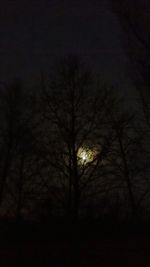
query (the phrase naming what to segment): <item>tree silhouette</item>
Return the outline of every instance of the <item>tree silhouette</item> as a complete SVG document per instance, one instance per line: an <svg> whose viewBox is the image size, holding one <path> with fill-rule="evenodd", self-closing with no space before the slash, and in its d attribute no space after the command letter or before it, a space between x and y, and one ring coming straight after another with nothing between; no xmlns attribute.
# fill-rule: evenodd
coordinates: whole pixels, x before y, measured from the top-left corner
<svg viewBox="0 0 150 267"><path fill-rule="evenodd" d="M83 214L86 206L98 201L99 196L104 195L110 189L117 187L118 179L115 172L116 171L110 160L110 156L113 152L114 147L114 143L119 141L119 135L116 134L125 122L125 117L123 123L119 121L116 129L112 120L111 114L117 104L118 100L113 92L113 88L109 88L105 85L97 82L95 78L90 71L88 71L78 58L71 56L59 62L48 82L46 82L42 76L42 101L41 105L43 114L43 130L42 137L43 141L39 149L39 153L42 157L40 163L40 171L44 181L47 186L50 197L50 202L56 204L57 208L66 213L71 220L77 220L79 215ZM134 197L127 174L126 179L130 200ZM124 175L127 170L126 162L124 159ZM124 156L122 152L121 157L123 160ZM129 120L127 116L126 120Z"/></svg>
<svg viewBox="0 0 150 267"><path fill-rule="evenodd" d="M3 156L0 161L1 166L0 170L1 174L0 199L0 206L4 206L7 211L7 204L12 213L11 216L15 216L19 219L21 216L22 210L24 206L24 201L27 202L27 192L32 191L34 187L32 177L33 173L33 169L35 169L35 164L33 164L33 152L33 148L35 145L35 137L33 138L32 122L33 118L33 108L29 102L29 96L26 94L21 82L17 81L1 91L1 151Z"/></svg>
<svg viewBox="0 0 150 267"><path fill-rule="evenodd" d="M137 203L138 198L141 194L141 180L138 178L142 171L141 161L142 153L139 153L140 151L141 136L139 134L136 130L134 123L133 115L129 115L129 113L125 112L119 113L114 110L110 115L110 119L113 126L115 138L114 147L112 150L112 154L110 160L112 164L115 169L115 175L120 177L119 182L121 186L122 190L119 190L122 192L122 196L128 194L127 200L129 200L129 205L128 210L132 209L131 210L131 215L132 219L138 220L140 215L138 210L139 208Z"/></svg>
<svg viewBox="0 0 150 267"><path fill-rule="evenodd" d="M75 56L69 56L59 62L53 69L48 80L43 75L39 85L40 91L30 91L17 82L10 86L7 90L1 91L1 126L0 147L2 156L0 160L1 184L0 190L1 210L11 211L18 221L24 216L38 218L42 216L44 220L59 217L67 218L68 222L76 222L79 218L92 217L104 217L109 214L116 217L129 212L135 217L138 213L139 207L145 201L149 187L145 179L140 180L140 175L143 171L140 146L141 137L134 127L134 118L123 108L123 104L116 94L112 87L100 82L88 68Z"/></svg>

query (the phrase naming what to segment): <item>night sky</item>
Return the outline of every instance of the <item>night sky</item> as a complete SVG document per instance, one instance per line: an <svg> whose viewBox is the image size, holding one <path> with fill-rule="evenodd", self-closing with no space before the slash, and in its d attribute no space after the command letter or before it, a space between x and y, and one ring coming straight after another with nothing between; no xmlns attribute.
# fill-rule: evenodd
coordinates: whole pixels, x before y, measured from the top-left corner
<svg viewBox="0 0 150 267"><path fill-rule="evenodd" d="M101 77L114 83L119 84L120 90L131 97L129 93L130 82L127 73L127 58L121 44L121 33L120 26L115 15L111 11L109 4L109 0L102 0L104 1L94 0L89 1L83 0L65 0L45 0L41 1L37 0L5 0L1 3L0 14L0 81L7 81L18 77L26 80L32 78L36 79L41 70L45 72L49 70L52 64L58 59L68 54L73 53L78 54L101 74Z"/></svg>

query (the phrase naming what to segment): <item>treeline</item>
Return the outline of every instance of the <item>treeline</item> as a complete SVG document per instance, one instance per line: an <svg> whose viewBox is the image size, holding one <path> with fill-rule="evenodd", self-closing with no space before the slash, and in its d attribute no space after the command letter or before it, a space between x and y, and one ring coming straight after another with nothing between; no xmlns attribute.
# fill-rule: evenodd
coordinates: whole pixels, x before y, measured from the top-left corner
<svg viewBox="0 0 150 267"><path fill-rule="evenodd" d="M17 220L26 219L45 221L49 221L55 218L63 218L69 221L75 221L81 218L92 219L99 218L102 222L107 220L112 222L125 221L130 219L139 220L149 220L150 209L149 205L150 195L150 186L148 162L149 149L148 144L149 129L144 119L139 120L143 111L139 111L139 116L127 108L123 100L118 97L113 87L99 81L96 77L77 57L72 56L61 60L53 70L48 78L41 74L38 86L30 89L18 81L9 86L0 88L0 119L1 123L0 134L0 210L1 218L6 217L13 218Z"/></svg>

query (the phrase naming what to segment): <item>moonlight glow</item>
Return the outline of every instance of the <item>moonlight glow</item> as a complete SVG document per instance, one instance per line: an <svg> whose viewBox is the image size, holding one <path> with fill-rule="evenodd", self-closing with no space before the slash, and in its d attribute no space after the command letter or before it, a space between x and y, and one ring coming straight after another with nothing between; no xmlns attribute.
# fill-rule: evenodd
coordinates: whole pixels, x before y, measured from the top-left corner
<svg viewBox="0 0 150 267"><path fill-rule="evenodd" d="M81 147L80 149L79 147L78 154L77 154L80 164L84 165L93 161L95 156L95 151L93 151L93 150L86 147Z"/></svg>

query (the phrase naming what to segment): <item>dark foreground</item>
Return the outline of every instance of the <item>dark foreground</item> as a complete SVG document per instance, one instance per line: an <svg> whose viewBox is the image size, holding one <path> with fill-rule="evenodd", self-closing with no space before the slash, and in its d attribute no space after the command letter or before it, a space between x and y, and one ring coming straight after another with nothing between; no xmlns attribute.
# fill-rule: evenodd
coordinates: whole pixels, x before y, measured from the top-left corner
<svg viewBox="0 0 150 267"><path fill-rule="evenodd" d="M69 227L64 227L57 225L51 225L51 230L47 226L23 225L19 226L7 224L1 226L0 255L0 267L14 266L27 267L63 267L68 266L73 267L77 266L84 267L90 266L94 267L115 266L128 267L132 266L141 267L150 266L150 239L149 230L141 231L135 228L129 229L107 229L98 229L98 226L88 225L79 228L69 229Z"/></svg>

